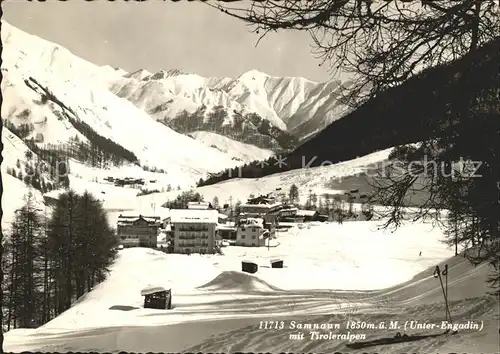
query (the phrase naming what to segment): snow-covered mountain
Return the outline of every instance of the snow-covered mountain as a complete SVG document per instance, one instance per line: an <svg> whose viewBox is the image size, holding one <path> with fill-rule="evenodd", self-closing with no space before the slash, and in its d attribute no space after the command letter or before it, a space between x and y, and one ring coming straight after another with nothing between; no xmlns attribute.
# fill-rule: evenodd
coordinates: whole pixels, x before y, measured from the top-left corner
<svg viewBox="0 0 500 354"><path fill-rule="evenodd" d="M295 146L298 142L289 135L299 140L317 132L346 113L346 107L339 102L341 83L335 80L319 83L310 81L301 77L273 77L256 70L249 71L236 78L205 78L198 75L177 70L163 71L154 74L142 69L126 75L111 84L111 90L119 96L127 99L159 120L179 132L188 133L198 130L205 130L226 135L230 134L231 138L256 145L263 148L284 149ZM271 126L273 131L269 132Z"/></svg>
<svg viewBox="0 0 500 354"><path fill-rule="evenodd" d="M64 149L78 155L83 148L87 153L94 150L93 157L101 161L106 156L115 160L116 155L122 162L164 170L167 174L171 171L185 183L196 181L211 172L217 172L224 168L242 163L238 158L173 130L152 118L148 113L114 94L108 88L111 83L120 80L126 72L106 66L99 67L74 55L63 47L24 32L2 21L3 60L2 67L2 90L3 94L2 117L6 126L10 127L13 133L20 134L28 146L44 150Z"/></svg>

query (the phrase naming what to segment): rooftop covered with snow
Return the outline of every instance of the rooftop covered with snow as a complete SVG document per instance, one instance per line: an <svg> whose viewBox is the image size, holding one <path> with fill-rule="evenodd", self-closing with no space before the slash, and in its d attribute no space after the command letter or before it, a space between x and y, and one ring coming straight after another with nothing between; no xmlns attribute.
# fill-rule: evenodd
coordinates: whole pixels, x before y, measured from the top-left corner
<svg viewBox="0 0 500 354"><path fill-rule="evenodd" d="M153 294L161 292L169 291L171 289L168 289L162 286L149 286L141 290L141 296L144 296Z"/></svg>
<svg viewBox="0 0 500 354"><path fill-rule="evenodd" d="M141 216L143 215L126 216L120 215L118 218L117 225L119 226L130 225L142 220L146 221L148 224L159 225L160 223L160 217L158 216Z"/></svg>
<svg viewBox="0 0 500 354"><path fill-rule="evenodd" d="M169 219L171 223L209 223L218 224L218 218L219 214L217 210L209 209L206 210L202 209L171 209Z"/></svg>
<svg viewBox="0 0 500 354"><path fill-rule="evenodd" d="M248 226L263 227L264 223L264 220L261 218L255 218L250 217L246 218L240 219L240 225L243 226Z"/></svg>
<svg viewBox="0 0 500 354"><path fill-rule="evenodd" d="M188 209L199 209L203 210L204 209L209 209L210 207L210 203L206 202L188 202Z"/></svg>
<svg viewBox="0 0 500 354"><path fill-rule="evenodd" d="M243 211L248 210L257 210L268 211L273 210L279 208L283 206L283 204L278 202L274 202L276 203L268 204L251 204L247 203L243 204L240 205L240 209Z"/></svg>
<svg viewBox="0 0 500 354"><path fill-rule="evenodd" d="M313 216L320 212L316 211L318 210L298 210L296 214L298 216Z"/></svg>

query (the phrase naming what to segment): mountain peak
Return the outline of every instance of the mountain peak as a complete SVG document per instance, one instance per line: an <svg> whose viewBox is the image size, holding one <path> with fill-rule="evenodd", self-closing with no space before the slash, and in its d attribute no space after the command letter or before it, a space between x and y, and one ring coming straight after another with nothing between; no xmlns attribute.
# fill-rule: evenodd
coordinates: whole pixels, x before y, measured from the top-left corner
<svg viewBox="0 0 500 354"><path fill-rule="evenodd" d="M124 77L127 78L133 78L141 80L151 76L152 74L152 73L144 69L140 69L134 72L125 74Z"/></svg>
<svg viewBox="0 0 500 354"><path fill-rule="evenodd" d="M256 69L253 69L246 72L245 72L239 76L240 80L242 78L250 77L248 78L256 77L254 78L261 77L265 77L265 78L269 77L269 75Z"/></svg>
<svg viewBox="0 0 500 354"><path fill-rule="evenodd" d="M190 73L186 72L181 69L170 69L168 70L161 70L152 75L151 75L150 79L153 80L159 80L164 79L175 76L190 75Z"/></svg>

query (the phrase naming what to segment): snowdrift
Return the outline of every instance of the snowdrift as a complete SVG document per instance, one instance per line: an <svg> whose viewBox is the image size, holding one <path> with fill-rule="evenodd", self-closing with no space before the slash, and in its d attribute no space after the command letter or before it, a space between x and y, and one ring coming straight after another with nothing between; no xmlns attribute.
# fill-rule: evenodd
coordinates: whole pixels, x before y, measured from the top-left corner
<svg viewBox="0 0 500 354"><path fill-rule="evenodd" d="M247 292L258 291L262 292L279 291L284 291L264 281L258 277L247 273L235 271L224 271L211 281L197 288L199 289L213 291L234 291Z"/></svg>

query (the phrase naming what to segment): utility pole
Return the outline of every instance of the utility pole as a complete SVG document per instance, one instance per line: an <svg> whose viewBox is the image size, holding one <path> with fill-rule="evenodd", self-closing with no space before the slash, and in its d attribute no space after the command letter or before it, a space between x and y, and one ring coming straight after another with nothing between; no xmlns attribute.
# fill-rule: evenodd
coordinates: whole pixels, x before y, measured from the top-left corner
<svg viewBox="0 0 500 354"><path fill-rule="evenodd" d="M457 223L458 223L456 216L454 219L454 225L455 243L455 256L459 255L458 254L458 227Z"/></svg>

